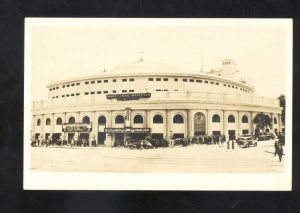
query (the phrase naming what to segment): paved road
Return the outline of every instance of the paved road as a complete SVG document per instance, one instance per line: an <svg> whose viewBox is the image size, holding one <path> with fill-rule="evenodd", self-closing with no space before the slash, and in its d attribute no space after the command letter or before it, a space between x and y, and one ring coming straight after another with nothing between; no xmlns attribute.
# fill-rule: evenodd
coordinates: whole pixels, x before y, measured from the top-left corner
<svg viewBox="0 0 300 213"><path fill-rule="evenodd" d="M113 148L107 147L85 148L79 147L75 148L65 147L31 147L32 160L32 166L31 167L33 171L59 171L82 172L175 172L226 173L241 173L282 172L284 165L284 158L280 163L278 157L274 157L273 141L265 141L259 142L258 146L244 149L236 146L234 150L227 151L226 146L222 147L215 145L193 145L186 147L181 147L163 148L147 150L132 150L124 148Z"/></svg>

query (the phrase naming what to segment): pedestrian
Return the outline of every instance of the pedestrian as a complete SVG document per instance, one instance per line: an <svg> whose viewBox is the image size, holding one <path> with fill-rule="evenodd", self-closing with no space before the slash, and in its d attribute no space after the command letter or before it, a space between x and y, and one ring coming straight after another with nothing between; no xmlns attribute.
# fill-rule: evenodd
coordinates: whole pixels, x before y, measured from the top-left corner
<svg viewBox="0 0 300 213"><path fill-rule="evenodd" d="M234 150L234 140L232 140L232 150Z"/></svg>
<svg viewBox="0 0 300 213"><path fill-rule="evenodd" d="M143 146L143 141L141 139L140 144L140 152L142 150Z"/></svg>
<svg viewBox="0 0 300 213"><path fill-rule="evenodd" d="M279 158L280 163L281 162L283 153L283 149L281 145L278 147L278 151L277 151Z"/></svg>
<svg viewBox="0 0 300 213"><path fill-rule="evenodd" d="M74 145L74 139L72 139L71 142L71 147L75 146Z"/></svg>
<svg viewBox="0 0 300 213"><path fill-rule="evenodd" d="M230 140L228 140L227 143L227 153L229 149L230 151Z"/></svg>
<svg viewBox="0 0 300 213"><path fill-rule="evenodd" d="M275 150L274 155L275 157L277 153L278 155L278 147L279 149L277 141L275 141L274 146Z"/></svg>

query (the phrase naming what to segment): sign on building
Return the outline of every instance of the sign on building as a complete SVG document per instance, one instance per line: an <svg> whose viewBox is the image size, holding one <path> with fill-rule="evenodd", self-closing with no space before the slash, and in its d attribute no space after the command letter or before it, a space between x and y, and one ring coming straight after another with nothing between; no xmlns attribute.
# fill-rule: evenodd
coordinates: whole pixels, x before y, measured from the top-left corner
<svg viewBox="0 0 300 213"><path fill-rule="evenodd" d="M151 97L151 93L128 93L126 94L110 94L106 95L106 98L109 99L115 99L123 101L130 100L139 100L141 98L149 98Z"/></svg>
<svg viewBox="0 0 300 213"><path fill-rule="evenodd" d="M105 132L108 133L151 133L151 129L149 128L105 128Z"/></svg>
<svg viewBox="0 0 300 213"><path fill-rule="evenodd" d="M62 131L65 132L88 132L92 131L92 123L86 124L88 123L72 123L74 124L67 123L63 123L62 126Z"/></svg>

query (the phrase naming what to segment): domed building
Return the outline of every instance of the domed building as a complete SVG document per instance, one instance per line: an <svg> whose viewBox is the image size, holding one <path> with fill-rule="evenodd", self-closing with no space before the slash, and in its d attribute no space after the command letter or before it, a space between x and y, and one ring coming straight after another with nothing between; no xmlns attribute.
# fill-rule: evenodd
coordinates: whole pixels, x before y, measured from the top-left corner
<svg viewBox="0 0 300 213"><path fill-rule="evenodd" d="M161 63L154 63L146 62L142 60L116 68L110 71L103 71L97 75L55 82L48 85L49 93L47 100L33 102L32 111L32 137L43 139L51 138L55 140L60 138L69 140L75 138L95 139L97 145L112 146L115 140L154 138L160 139L173 137L174 138L191 137L205 134L224 135L236 135L253 133L255 129L254 118L257 114L262 112L269 115L273 122L273 127L268 131L275 132L281 130L281 115L282 109L279 105L278 100L254 96L254 88L245 81L236 79L235 61L231 59L223 60L221 70L213 70L207 73L186 73L172 66Z"/></svg>

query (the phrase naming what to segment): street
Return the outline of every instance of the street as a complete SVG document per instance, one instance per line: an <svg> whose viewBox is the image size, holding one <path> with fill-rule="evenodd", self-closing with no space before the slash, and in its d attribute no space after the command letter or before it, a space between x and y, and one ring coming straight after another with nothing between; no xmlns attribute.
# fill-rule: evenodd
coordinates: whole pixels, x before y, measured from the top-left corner
<svg viewBox="0 0 300 213"><path fill-rule="evenodd" d="M171 148L145 149L142 150L119 147L114 148L110 147L54 147L31 147L31 165L32 171L50 171L73 172L164 172L207 173L266 173L283 172L285 155L280 163L278 156L274 157L274 140L268 141L259 141L257 147L241 148L235 144L235 149L227 151L225 142L221 148L217 145L191 145L187 147L177 146Z"/></svg>

